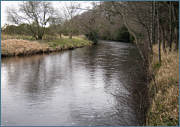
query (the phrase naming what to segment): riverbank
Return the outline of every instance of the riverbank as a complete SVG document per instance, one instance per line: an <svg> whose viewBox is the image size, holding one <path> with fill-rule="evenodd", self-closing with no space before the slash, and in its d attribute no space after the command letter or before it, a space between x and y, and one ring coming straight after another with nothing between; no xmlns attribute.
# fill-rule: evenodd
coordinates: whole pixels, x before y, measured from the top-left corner
<svg viewBox="0 0 180 127"><path fill-rule="evenodd" d="M88 46L92 45L92 42L83 38L77 38L77 37L72 39L64 38L58 39L51 41L41 40L43 41L34 41L18 39L13 39L1 40L1 55L2 57L15 56L27 56L37 54L47 53L54 52L71 49L78 48L86 46Z"/></svg>
<svg viewBox="0 0 180 127"><path fill-rule="evenodd" d="M178 67L179 61L179 56L177 51L167 52L166 55L163 51L162 54L162 61L161 66L158 62L158 47L156 44L153 48L154 53L152 61L149 68L150 72L154 75L154 79L150 82L149 87L150 106L148 111L147 114L146 125L151 126L155 126L159 125L164 126L177 126L178 124L179 118L178 120L179 108L178 100L179 94L179 65Z"/></svg>

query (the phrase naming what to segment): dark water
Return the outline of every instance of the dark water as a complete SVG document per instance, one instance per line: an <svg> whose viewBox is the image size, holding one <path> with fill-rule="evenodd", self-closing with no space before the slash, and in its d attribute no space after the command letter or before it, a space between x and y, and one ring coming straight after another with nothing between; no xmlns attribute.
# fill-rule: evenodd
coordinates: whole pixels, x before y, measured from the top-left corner
<svg viewBox="0 0 180 127"><path fill-rule="evenodd" d="M2 125L49 125L82 125L86 126L105 125L139 125L141 120L139 119L141 115L138 111L139 104L133 92L138 88L136 81L138 81L142 74L140 71L141 65L139 61L139 56L136 49L132 44L112 42L101 42L95 46L82 48L48 55L38 55L29 57L13 58L3 58L2 61L1 74L2 118Z"/></svg>

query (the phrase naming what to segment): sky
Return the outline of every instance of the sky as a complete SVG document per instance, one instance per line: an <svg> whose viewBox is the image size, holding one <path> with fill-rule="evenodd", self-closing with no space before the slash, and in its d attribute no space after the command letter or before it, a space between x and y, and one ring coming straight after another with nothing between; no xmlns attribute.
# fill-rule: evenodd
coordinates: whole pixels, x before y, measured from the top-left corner
<svg viewBox="0 0 180 127"><path fill-rule="evenodd" d="M1 1L1 27L5 25L6 24L13 24L9 22L7 20L7 8L18 8L18 5L23 1ZM51 1L54 8L60 8L65 5L65 2L68 6L69 2L65 1L60 1L62 2L56 1ZM92 7L91 2L92 1L75 1L81 4L81 7L85 8L88 7Z"/></svg>

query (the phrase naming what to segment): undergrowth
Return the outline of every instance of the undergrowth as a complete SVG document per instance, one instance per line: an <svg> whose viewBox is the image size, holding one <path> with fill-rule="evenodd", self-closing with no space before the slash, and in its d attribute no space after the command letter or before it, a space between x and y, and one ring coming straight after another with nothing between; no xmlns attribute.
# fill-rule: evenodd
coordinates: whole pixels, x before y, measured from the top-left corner
<svg viewBox="0 0 180 127"><path fill-rule="evenodd" d="M178 124L179 118L178 113L179 115L179 106L178 102L179 92L179 56L177 51L167 52L166 53L162 52L161 51L162 57L162 59L161 66L158 62L158 47L156 44L153 48L154 53L152 62L149 69L150 71L154 76L154 80L151 81L149 87L150 107L148 111L146 123L146 125L151 126L155 126L159 125L164 126L177 126Z"/></svg>

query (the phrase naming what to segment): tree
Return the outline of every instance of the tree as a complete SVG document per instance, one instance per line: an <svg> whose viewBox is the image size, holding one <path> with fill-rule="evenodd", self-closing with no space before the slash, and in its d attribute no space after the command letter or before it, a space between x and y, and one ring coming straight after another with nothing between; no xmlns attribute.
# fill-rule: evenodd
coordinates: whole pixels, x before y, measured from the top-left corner
<svg viewBox="0 0 180 127"><path fill-rule="evenodd" d="M160 31L160 23L159 10L159 4L157 1L157 7L156 11L157 15L156 13L157 17L156 15L157 23L157 34L158 48L158 56L159 62L161 65L161 47L160 34L161 36Z"/></svg>
<svg viewBox="0 0 180 127"><path fill-rule="evenodd" d="M169 45L169 51L171 51L172 47L172 2L170 0L169 9L169 26L170 32Z"/></svg>
<svg viewBox="0 0 180 127"><path fill-rule="evenodd" d="M8 12L8 17L9 21L10 21L16 24L20 24L24 23L28 24L30 30L33 37L38 40L42 40L43 37L45 33L45 28L52 17L53 17L54 11L53 7L52 7L50 2L36 1L26 1L19 5L19 9L17 10L13 9L9 9Z"/></svg>
<svg viewBox="0 0 180 127"><path fill-rule="evenodd" d="M97 23L98 15L99 17L98 13L99 11L94 9L92 10L90 10L84 13L80 16L79 17L79 27L81 31L88 39L92 41L96 44L98 41L98 30L99 26L98 28L99 23Z"/></svg>
<svg viewBox="0 0 180 127"><path fill-rule="evenodd" d="M178 47L178 6L179 8L178 2L159 2L155 1L151 2L131 2L127 1L129 2L104 2L104 7L107 13L114 17L114 15L119 15L124 20L119 20L119 22L122 21L128 30L129 32L134 38L137 46L143 59L149 61L149 54L152 53L152 48L153 44L157 44L158 42L159 48L159 61L161 61L161 45L163 45L163 51L167 52L166 51L167 46L169 46L169 50L171 51L173 45L171 44L176 43L175 48L177 51Z"/></svg>
<svg viewBox="0 0 180 127"><path fill-rule="evenodd" d="M72 36L74 28L74 22L73 18L80 13L81 10L78 8L80 8L80 4L79 4L75 2L70 2L69 4L65 4L65 6L63 8L64 13L64 17L66 20L67 23L68 21L68 27L67 25L69 33L69 38L72 39Z"/></svg>
<svg viewBox="0 0 180 127"><path fill-rule="evenodd" d="M62 17L61 19L61 16L57 14L56 15L53 19L52 17L49 24L51 25L49 27L51 31L52 32L59 35L60 39L62 36L62 34L64 30L64 22Z"/></svg>

